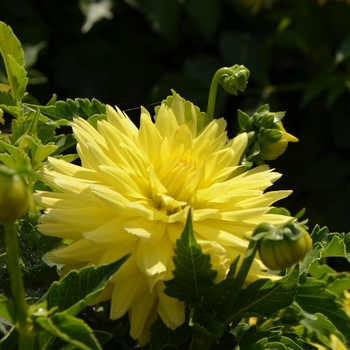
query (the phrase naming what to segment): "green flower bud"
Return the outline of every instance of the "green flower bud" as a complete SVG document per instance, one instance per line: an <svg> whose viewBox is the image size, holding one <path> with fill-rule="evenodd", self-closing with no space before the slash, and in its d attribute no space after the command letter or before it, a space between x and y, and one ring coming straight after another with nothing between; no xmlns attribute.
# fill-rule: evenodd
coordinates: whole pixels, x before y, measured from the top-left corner
<svg viewBox="0 0 350 350"><path fill-rule="evenodd" d="M290 267L299 262L303 259L312 246L312 239L302 226L294 223L290 223L275 230L270 230L269 233L264 236L260 242L259 253L261 261L271 270L283 270Z"/></svg>
<svg viewBox="0 0 350 350"><path fill-rule="evenodd" d="M0 223L7 224L15 221L21 217L25 213L28 208L29 202L29 192L27 186L21 176L13 173L10 169L6 169L2 167L0 170Z"/></svg>
<svg viewBox="0 0 350 350"><path fill-rule="evenodd" d="M276 131L280 133L281 135L278 141L272 143L264 144L261 148L259 155L262 159L267 160L273 160L277 158L284 153L287 147L289 142L298 142L298 139L292 135L286 132L281 121L280 121L275 124L278 128L278 129L272 130L276 132Z"/></svg>

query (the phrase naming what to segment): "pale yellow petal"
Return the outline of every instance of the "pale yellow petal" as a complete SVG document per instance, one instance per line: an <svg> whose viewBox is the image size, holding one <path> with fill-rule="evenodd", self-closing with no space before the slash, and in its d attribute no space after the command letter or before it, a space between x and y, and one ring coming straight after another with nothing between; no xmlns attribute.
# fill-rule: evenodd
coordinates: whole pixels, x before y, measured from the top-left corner
<svg viewBox="0 0 350 350"><path fill-rule="evenodd" d="M164 234L166 228L166 224L162 222L157 220L151 221L144 218L138 218L129 220L124 224L123 228L129 235L133 235L141 239L140 245L143 242L148 245L154 245L158 243L162 238Z"/></svg>
<svg viewBox="0 0 350 350"><path fill-rule="evenodd" d="M135 242L138 238L128 232L124 229L124 225L129 222L130 218L128 218L117 216L117 217L107 222L93 230L88 232L84 232L83 235L86 238L92 243L102 248L109 249L113 247L118 250L121 244L129 244Z"/></svg>
<svg viewBox="0 0 350 350"><path fill-rule="evenodd" d="M81 262L89 261L96 256L100 255L104 250L92 244L86 239L82 239L63 248L58 249L45 254L45 258L52 261L56 263L69 264L77 264Z"/></svg>
<svg viewBox="0 0 350 350"><path fill-rule="evenodd" d="M112 320L122 317L139 298L142 297L147 288L146 280L140 271L136 270L126 278L122 280L114 282L114 285L111 302L110 316Z"/></svg>
<svg viewBox="0 0 350 350"><path fill-rule="evenodd" d="M164 323L170 328L174 330L185 322L185 306L183 302L179 301L175 298L170 297L164 293L165 285L161 281L156 284L159 296L158 313Z"/></svg>
<svg viewBox="0 0 350 350"><path fill-rule="evenodd" d="M146 322L152 310L156 300L157 296L158 295L150 293L146 290L142 296L141 296L131 305L129 313L130 327L130 334L134 339L138 339L141 335L143 333Z"/></svg>

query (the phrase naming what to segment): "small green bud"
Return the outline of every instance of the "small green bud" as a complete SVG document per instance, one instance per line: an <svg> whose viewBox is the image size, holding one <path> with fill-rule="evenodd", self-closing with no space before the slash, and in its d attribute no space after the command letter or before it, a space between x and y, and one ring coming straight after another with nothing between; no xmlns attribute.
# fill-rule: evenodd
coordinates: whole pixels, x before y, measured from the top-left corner
<svg viewBox="0 0 350 350"><path fill-rule="evenodd" d="M1 167L0 172L0 223L7 224L15 221L21 217L25 213L28 208L29 204L29 192L27 186L21 176L16 174L10 169L6 167Z"/></svg>
<svg viewBox="0 0 350 350"><path fill-rule="evenodd" d="M278 126L278 131L282 134L279 140L273 143L267 144L262 147L260 152L259 155L262 159L267 160L273 160L277 158L284 153L287 147L289 142L298 142L298 139L292 135L286 132L281 121L280 123L280 121L275 124Z"/></svg>
<svg viewBox="0 0 350 350"><path fill-rule="evenodd" d="M299 262L303 259L312 246L312 239L304 228L298 224L290 223L282 227L279 227L275 230L271 230L260 240L259 253L261 261L271 270L283 270L290 267Z"/></svg>

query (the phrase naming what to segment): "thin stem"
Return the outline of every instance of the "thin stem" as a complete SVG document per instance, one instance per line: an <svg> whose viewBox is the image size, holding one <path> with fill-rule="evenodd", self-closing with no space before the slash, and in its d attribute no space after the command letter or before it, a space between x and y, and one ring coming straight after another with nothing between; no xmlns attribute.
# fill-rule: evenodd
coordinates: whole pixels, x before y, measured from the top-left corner
<svg viewBox="0 0 350 350"><path fill-rule="evenodd" d="M19 350L30 350L34 348L35 333L31 324L27 320L27 311L28 307L25 298L25 294L22 276L19 261L18 234L15 223L5 224L5 232L8 264L11 286L16 317L15 327L19 333Z"/></svg>
<svg viewBox="0 0 350 350"><path fill-rule="evenodd" d="M232 322L231 317L232 312L239 294L243 286L255 256L258 249L258 242L252 240L250 242L242 263L235 279L234 288L231 289L228 295L219 315L219 319L225 324L228 324Z"/></svg>
<svg viewBox="0 0 350 350"><path fill-rule="evenodd" d="M217 92L219 81L223 74L226 74L231 75L232 73L232 68L224 67L222 68L221 68L215 73L211 83L208 100L207 111L207 115L208 115L210 119L214 119L215 106L216 100Z"/></svg>

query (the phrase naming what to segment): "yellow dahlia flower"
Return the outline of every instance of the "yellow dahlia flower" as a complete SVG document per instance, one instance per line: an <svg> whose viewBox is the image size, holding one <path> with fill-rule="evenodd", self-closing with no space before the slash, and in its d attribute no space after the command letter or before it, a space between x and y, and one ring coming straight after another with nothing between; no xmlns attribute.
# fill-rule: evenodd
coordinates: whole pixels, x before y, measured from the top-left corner
<svg viewBox="0 0 350 350"><path fill-rule="evenodd" d="M289 195L291 191L262 192L281 176L264 165L245 172L239 162L247 144L247 136L244 132L229 142L226 133L226 123L224 119L213 120L201 132L197 131L197 111L194 105L184 101L180 96L175 94L171 104L162 103L154 123L148 111L142 108L139 130L121 110L107 106L107 121L99 121L96 129L79 117L71 124L78 143L77 150L83 164L79 166L52 158L48 159L51 167L43 170L43 177L57 192L37 192L36 201L47 209L40 221L39 230L46 235L61 237L73 241L68 246L48 253L46 258L56 263L65 264L63 273L91 264L98 265L110 263L131 252L131 256L112 278L106 288L97 301L111 299L111 319L118 319L128 312L131 326L130 335L146 343L148 329L158 314L167 326L174 329L186 321L184 304L164 294L164 281L171 280L174 267L172 259L174 244L183 231L189 207L193 207L193 226L197 240L206 254L210 254L213 267L218 271L217 282L224 279L232 262L239 254L244 253L249 242L243 236L251 234L255 227L262 222L281 225L292 218L286 216L267 214L272 203ZM247 283L268 275L261 271L267 268L256 258L247 279Z"/></svg>

